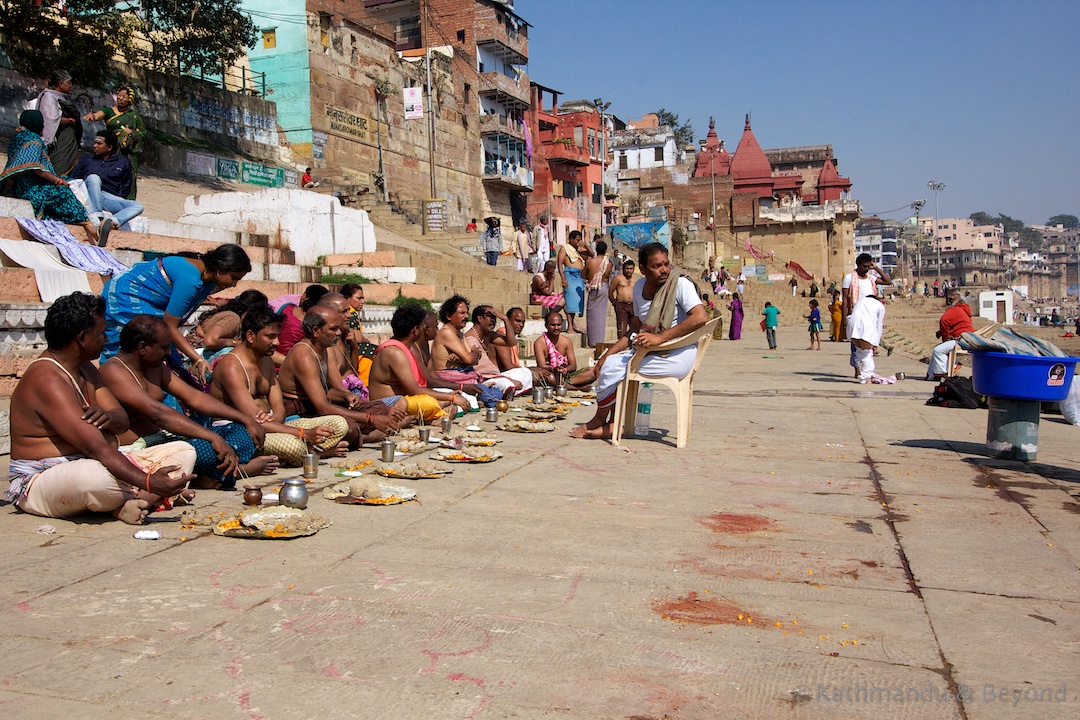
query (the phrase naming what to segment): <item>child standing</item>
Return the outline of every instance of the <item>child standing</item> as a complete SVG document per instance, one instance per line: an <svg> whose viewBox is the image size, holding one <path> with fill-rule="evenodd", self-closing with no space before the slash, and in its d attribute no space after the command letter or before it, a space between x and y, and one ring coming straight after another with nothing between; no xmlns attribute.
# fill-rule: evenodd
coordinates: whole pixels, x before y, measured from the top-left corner
<svg viewBox="0 0 1080 720"><path fill-rule="evenodd" d="M810 345L807 349L813 350L814 349L820 350L820 333L823 328L821 321L821 314L819 308L819 302L815 299L810 299L809 304L810 310L808 315L804 317L809 321Z"/></svg>
<svg viewBox="0 0 1080 720"><path fill-rule="evenodd" d="M779 309L772 305L771 302L766 302L763 310L764 321L763 321L769 348L773 350L777 349L776 330L778 323L778 316L780 313Z"/></svg>

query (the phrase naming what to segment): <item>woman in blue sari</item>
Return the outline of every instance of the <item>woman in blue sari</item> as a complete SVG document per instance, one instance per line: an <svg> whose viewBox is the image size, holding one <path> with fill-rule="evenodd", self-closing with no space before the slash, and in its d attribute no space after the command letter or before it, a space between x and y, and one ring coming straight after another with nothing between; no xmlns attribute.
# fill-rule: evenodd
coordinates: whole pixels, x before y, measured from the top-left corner
<svg viewBox="0 0 1080 720"><path fill-rule="evenodd" d="M72 191L63 177L58 176L52 164L41 134L44 127L44 119L42 113L36 110L26 110L20 116L20 126L9 143L7 164L0 178L0 186L4 194L29 201L38 219L54 220L68 224L77 224L82 226L90 243L96 244L99 238L97 229L90 221L85 208Z"/></svg>
<svg viewBox="0 0 1080 720"><path fill-rule="evenodd" d="M105 289L106 305L106 342L100 360L102 364L118 352L120 331L136 315L147 314L162 318L168 326L174 352L170 364L175 368L181 367L184 355L195 365L197 378L204 378L210 367L181 331L181 326L211 293L234 287L251 269L250 259L242 248L232 244L224 244L207 253L190 256L183 254L164 257L135 264L126 272L110 281Z"/></svg>

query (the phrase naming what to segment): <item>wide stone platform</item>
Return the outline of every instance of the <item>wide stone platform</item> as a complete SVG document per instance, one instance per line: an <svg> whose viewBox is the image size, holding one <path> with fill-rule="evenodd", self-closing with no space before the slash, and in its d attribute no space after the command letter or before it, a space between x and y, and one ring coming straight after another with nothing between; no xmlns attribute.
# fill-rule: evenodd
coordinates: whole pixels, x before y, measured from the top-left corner
<svg viewBox="0 0 1080 720"><path fill-rule="evenodd" d="M138 541L121 523L47 520L1 510L4 625L0 701L4 716L28 718L447 718L868 718L1066 719L1080 715L1076 670L1080 632L1080 474L1074 460L1078 429L1044 417L1038 463L994 461L982 454L987 412L927 407L930 382L862 387L851 380L845 343L807 352L803 329L779 329L780 351L768 352L762 332L713 344L696 383L693 435L686 450L676 450L666 430L675 426L671 397L656 393L652 438L628 440L624 451L601 441L573 441L563 429L548 435L505 435L504 458L489 465L459 466L445 479L414 481L421 503L375 508L333 505L316 494L310 507L335 523L313 537L287 541L236 541L177 526L178 511L154 516L161 541ZM922 374L926 366L897 355L879 360L881 370ZM238 494L201 492L197 505L239 509ZM577 408L566 428L591 416L590 408ZM324 466L314 490L333 482Z"/></svg>

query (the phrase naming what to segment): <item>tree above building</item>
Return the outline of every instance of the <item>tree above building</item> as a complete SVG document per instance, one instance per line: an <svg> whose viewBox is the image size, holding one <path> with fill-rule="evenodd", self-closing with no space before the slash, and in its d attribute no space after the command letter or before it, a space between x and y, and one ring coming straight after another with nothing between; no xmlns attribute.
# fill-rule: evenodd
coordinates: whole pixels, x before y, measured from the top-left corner
<svg viewBox="0 0 1080 720"><path fill-rule="evenodd" d="M115 81L111 60L121 58L139 67L170 73L179 71L215 74L241 57L255 44L257 34L251 19L239 9L239 0L144 0L130 7L119 7L114 0L67 0L63 3L38 0L0 0L0 43L17 71L39 78L58 68L69 70L79 85L103 87Z"/></svg>

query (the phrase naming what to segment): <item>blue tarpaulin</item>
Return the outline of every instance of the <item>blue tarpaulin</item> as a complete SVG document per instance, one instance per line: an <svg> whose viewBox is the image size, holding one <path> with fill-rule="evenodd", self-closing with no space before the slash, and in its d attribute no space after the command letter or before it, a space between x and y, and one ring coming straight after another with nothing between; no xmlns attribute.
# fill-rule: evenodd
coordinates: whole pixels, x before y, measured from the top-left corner
<svg viewBox="0 0 1080 720"><path fill-rule="evenodd" d="M651 242L659 242L670 250L671 228L669 222L665 220L650 222L613 225L607 227L613 239L635 249Z"/></svg>

